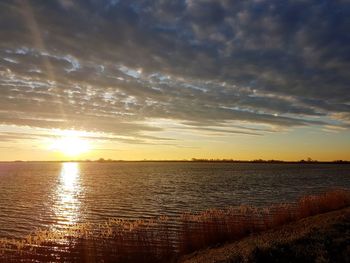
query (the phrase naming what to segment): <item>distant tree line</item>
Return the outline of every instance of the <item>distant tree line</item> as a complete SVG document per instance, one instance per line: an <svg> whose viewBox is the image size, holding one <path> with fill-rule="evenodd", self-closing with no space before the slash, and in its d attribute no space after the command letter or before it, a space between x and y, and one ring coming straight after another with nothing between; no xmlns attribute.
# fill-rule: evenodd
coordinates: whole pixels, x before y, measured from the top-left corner
<svg viewBox="0 0 350 263"><path fill-rule="evenodd" d="M232 163L277 163L286 164L291 163L312 164L316 163L321 164L350 164L350 161L346 160L323 161L313 160L315 159L309 158L304 159L297 161L287 161L270 159L270 160L259 159L249 160L224 159L214 158L193 158L190 160L186 159L180 160L146 160L148 159L140 160L119 160L99 158L100 159L92 160L87 159L85 160L69 160L69 162L96 162L100 163L117 162L209 162ZM30 162L68 162L61 160L59 161L27 161ZM25 161L17 160L13 162L23 162Z"/></svg>
<svg viewBox="0 0 350 263"><path fill-rule="evenodd" d="M310 158L304 159L297 161L292 161L276 160L272 159L268 160L261 159L247 160L224 159L218 159L210 158L212 159L200 158L192 158L191 161L194 162L224 162L243 163L329 163L346 164L350 163L350 161L344 160L325 161L321 161L315 160L309 157Z"/></svg>

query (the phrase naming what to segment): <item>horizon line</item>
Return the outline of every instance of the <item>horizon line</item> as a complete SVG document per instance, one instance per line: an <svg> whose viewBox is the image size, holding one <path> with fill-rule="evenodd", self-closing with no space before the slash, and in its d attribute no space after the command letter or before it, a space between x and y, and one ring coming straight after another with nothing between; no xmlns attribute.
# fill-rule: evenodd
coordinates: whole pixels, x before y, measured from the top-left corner
<svg viewBox="0 0 350 263"><path fill-rule="evenodd" d="M232 159L216 159L212 158L210 159L202 158L180 159L141 159L137 160L119 159L108 159L100 158L92 160L88 159L81 159L59 160L4 160L0 160L0 163L9 163L32 162L95 162L99 163L108 162L220 162L243 163L333 163L337 164L344 163L350 163L350 160L345 160L341 159L320 161L311 159L304 160L304 159L292 161L291 160L287 160L267 159L269 160L261 159L246 160Z"/></svg>

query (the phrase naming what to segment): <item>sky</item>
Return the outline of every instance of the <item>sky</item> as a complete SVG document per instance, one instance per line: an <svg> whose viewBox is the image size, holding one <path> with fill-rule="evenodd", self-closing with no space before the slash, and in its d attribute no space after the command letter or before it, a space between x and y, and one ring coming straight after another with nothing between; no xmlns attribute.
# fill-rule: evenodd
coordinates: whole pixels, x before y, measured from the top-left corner
<svg viewBox="0 0 350 263"><path fill-rule="evenodd" d="M350 0L344 0L265 0L180 0L176 1L154 0L127 1L123 0L24 0L12 1L0 0L0 160L55 160L108 158L130 160L211 158L299 160L309 158L323 160L350 159Z"/></svg>

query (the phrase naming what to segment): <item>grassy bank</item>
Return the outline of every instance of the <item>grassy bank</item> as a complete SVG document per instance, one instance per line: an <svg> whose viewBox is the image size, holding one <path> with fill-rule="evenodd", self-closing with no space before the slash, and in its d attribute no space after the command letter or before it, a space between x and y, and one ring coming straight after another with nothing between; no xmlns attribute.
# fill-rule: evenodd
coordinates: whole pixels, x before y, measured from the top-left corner
<svg viewBox="0 0 350 263"><path fill-rule="evenodd" d="M257 234L252 235L235 242L225 244L221 246L204 249L182 257L178 262L185 263L239 263L250 262L261 263L268 262L272 263L277 262L301 263L322 262L337 262L341 263L350 262L350 208L343 209L314 216L313 216L294 222Z"/></svg>
<svg viewBox="0 0 350 263"><path fill-rule="evenodd" d="M336 190L319 195L312 195L303 197L295 203L273 205L266 208L258 208L247 206L234 207L224 210L213 209L197 215L187 214L182 216L182 225L183 229L180 242L182 253L186 253L206 247L210 245L236 240L251 234L263 231L294 221L310 216L339 209L350 205L350 196L348 191Z"/></svg>
<svg viewBox="0 0 350 263"><path fill-rule="evenodd" d="M303 197L295 203L274 205L266 208L258 208L247 206L233 207L226 209L212 209L199 214L184 214L177 218L160 217L156 219L132 221L126 220L112 219L100 225L85 224L75 225L65 232L52 231L39 231L21 240L0 239L0 252L1 262L35 261L46 262L168 262L177 260L180 256L205 247L241 239L252 234L268 230L306 217L339 209L350 206L350 192L342 190L336 190L319 195Z"/></svg>

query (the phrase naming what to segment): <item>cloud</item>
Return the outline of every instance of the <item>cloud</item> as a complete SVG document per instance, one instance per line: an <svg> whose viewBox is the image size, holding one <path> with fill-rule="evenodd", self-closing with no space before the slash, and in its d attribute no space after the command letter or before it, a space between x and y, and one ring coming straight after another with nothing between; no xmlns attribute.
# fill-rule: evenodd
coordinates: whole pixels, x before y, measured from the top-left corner
<svg viewBox="0 0 350 263"><path fill-rule="evenodd" d="M28 1L29 8L12 1L1 1L0 6L0 21L4 25L0 30L0 123L46 128L75 128L113 133L128 136L141 136L148 132L160 132L163 128L146 124L148 119L167 119L186 124L190 123L194 129L204 127L218 131L230 123L243 122L282 127L317 125L328 125L336 121L338 126L347 125L347 117L350 112L349 74L350 64L350 40L346 34L350 29L350 4L346 1L250 1L232 2L224 0L172 1L60 1Z"/></svg>
<svg viewBox="0 0 350 263"><path fill-rule="evenodd" d="M118 143L135 144L139 145L140 144L150 145L154 144L171 145L175 146L175 143L170 143L174 139L143 135L135 137L131 136L114 136L98 133L91 133L79 134L79 137L92 141L96 141L113 143L117 142ZM36 130L36 132L0 132L1 142L16 142L24 140L29 140L31 141L36 140L51 139L53 140L61 137L62 134L54 130L50 130L43 128L45 129Z"/></svg>

